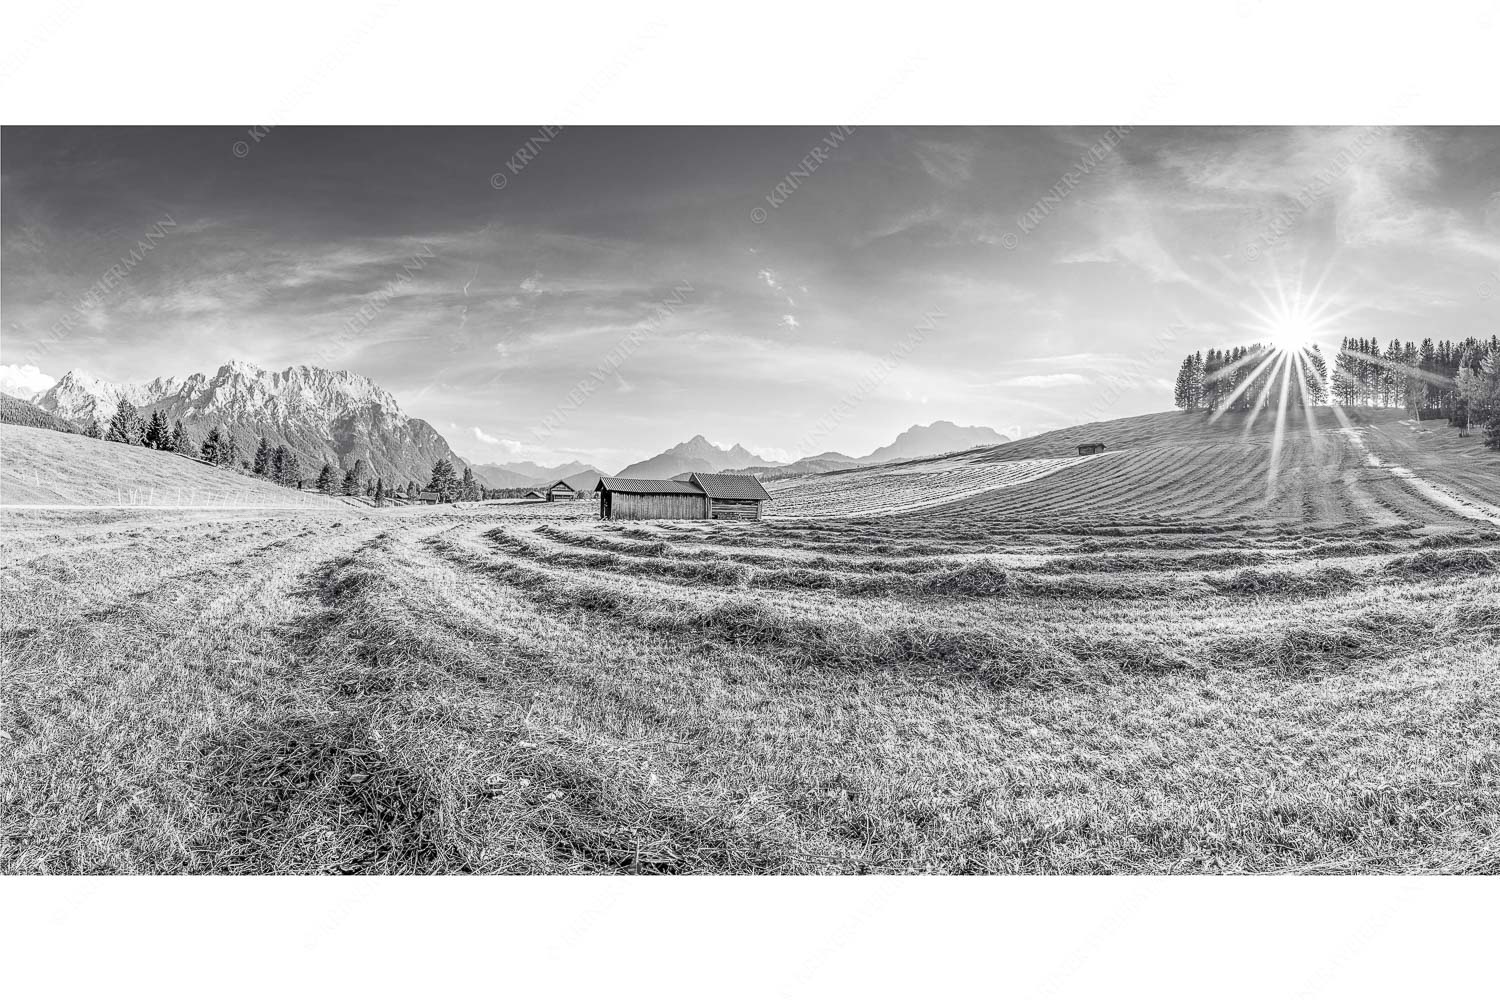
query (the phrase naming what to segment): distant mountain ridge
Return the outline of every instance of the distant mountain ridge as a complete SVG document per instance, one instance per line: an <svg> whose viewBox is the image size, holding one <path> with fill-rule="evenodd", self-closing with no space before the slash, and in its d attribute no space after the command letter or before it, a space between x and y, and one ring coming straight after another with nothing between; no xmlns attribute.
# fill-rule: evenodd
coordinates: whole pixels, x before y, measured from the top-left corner
<svg viewBox="0 0 1500 1000"><path fill-rule="evenodd" d="M561 479L570 478L583 474L604 475L602 471L590 464L579 462L572 462L550 467L531 462L515 462L500 464L481 464L472 466L474 473L485 481L489 486L497 488L512 488L541 485L549 485Z"/></svg>
<svg viewBox="0 0 1500 1000"><path fill-rule="evenodd" d="M669 479L678 474L689 472L717 472L724 469L751 466L772 466L780 465L752 453L737 444L727 449L718 447L701 435L697 435L689 440L678 444L651 458L630 465L618 473L620 478Z"/></svg>
<svg viewBox="0 0 1500 1000"><path fill-rule="evenodd" d="M986 426L960 426L948 421L940 420L928 425L915 425L898 435L892 444L879 448L857 461L861 464L870 465L943 454L981 446L1007 443L1011 439Z"/></svg>
<svg viewBox="0 0 1500 1000"><path fill-rule="evenodd" d="M194 374L181 378L159 378L143 384L117 383L72 370L32 400L38 407L81 426L92 416L106 426L121 399L129 401L145 416L159 410L169 424L179 419L197 443L216 425L233 434L243 458L251 459L262 435L273 446L284 445L297 455L302 476L313 479L325 461L347 470L363 459L371 476L383 478L387 484L427 483L433 464L445 457L459 469L470 464L455 454L441 434L424 420L407 416L391 395L367 376L303 365L275 372L242 361L230 361L211 375Z"/></svg>
<svg viewBox="0 0 1500 1000"><path fill-rule="evenodd" d="M963 426L940 420L928 425L915 425L899 434L891 444L882 447L859 459L837 452L826 452L789 463L775 463L762 460L741 465L721 465L717 468L695 467L681 468L674 455L683 445L630 468L634 469L649 465L654 470L673 469L664 475L639 476L643 478L668 478L681 472L691 471L710 472L723 471L754 475L764 478L783 478L802 475L811 475L927 457L1010 442L1010 438L988 427L978 426ZM701 436L693 441L702 441Z"/></svg>

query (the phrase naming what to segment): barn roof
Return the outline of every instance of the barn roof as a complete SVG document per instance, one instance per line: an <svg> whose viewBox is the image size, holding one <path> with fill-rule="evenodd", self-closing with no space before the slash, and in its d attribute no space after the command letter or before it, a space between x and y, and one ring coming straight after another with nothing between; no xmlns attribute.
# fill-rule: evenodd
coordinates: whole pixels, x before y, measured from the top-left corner
<svg viewBox="0 0 1500 1000"><path fill-rule="evenodd" d="M641 494L704 495L704 490L693 483L670 480L625 478L613 477L600 477L600 488L611 492Z"/></svg>
<svg viewBox="0 0 1500 1000"><path fill-rule="evenodd" d="M754 476L737 474L723 474L693 473L691 481L699 485L713 499L754 500L765 501L771 499L769 494Z"/></svg>
<svg viewBox="0 0 1500 1000"><path fill-rule="evenodd" d="M426 491L418 492L418 500L430 500L437 501L441 499L441 495L437 492Z"/></svg>

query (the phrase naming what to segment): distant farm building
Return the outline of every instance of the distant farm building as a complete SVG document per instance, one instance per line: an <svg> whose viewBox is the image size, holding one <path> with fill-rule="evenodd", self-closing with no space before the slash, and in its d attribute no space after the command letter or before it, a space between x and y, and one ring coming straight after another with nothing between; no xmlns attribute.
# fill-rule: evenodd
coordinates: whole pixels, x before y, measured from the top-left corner
<svg viewBox="0 0 1500 1000"><path fill-rule="evenodd" d="M599 517L610 520L666 519L760 519L762 504L771 497L753 476L722 474L692 473L687 480L655 480L602 477L599 483Z"/></svg>
<svg viewBox="0 0 1500 1000"><path fill-rule="evenodd" d="M559 480L547 487L544 492L547 501L588 499L598 491L599 475L592 473L581 473Z"/></svg>
<svg viewBox="0 0 1500 1000"><path fill-rule="evenodd" d="M523 495L523 499L534 500L544 500L548 499L547 495L539 489L533 489Z"/></svg>
<svg viewBox="0 0 1500 1000"><path fill-rule="evenodd" d="M422 491L417 494L417 501L421 503L436 504L441 501L441 496L438 492L430 491Z"/></svg>
<svg viewBox="0 0 1500 1000"><path fill-rule="evenodd" d="M1078 446L1078 456L1084 456L1102 453L1107 449L1105 443L1091 443L1089 444L1082 444Z"/></svg>

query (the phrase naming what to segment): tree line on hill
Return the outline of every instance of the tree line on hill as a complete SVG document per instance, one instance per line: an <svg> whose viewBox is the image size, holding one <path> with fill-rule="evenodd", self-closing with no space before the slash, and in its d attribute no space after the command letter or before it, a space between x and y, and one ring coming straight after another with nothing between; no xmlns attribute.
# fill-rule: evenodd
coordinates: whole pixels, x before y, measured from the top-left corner
<svg viewBox="0 0 1500 1000"><path fill-rule="evenodd" d="M1305 401L1315 404L1331 401L1341 406L1400 408L1420 419L1444 419L1467 437L1473 428L1482 428L1485 446L1500 451L1500 336L1484 340L1470 337L1462 341L1392 341L1383 349L1375 339L1343 338L1331 376L1316 345L1300 353L1303 379L1298 379L1296 365L1289 367L1288 386L1302 381ZM1283 384L1274 351L1256 343L1250 347L1190 354L1180 364L1174 395L1175 406L1184 410L1253 410L1261 406L1279 404Z"/></svg>
<svg viewBox="0 0 1500 1000"><path fill-rule="evenodd" d="M1174 392L1175 405L1184 410L1251 411L1264 407L1279 408L1284 395L1288 404L1320 405L1327 401L1327 364L1316 344L1303 353L1297 363L1288 358L1285 364L1278 362L1276 352L1259 342L1250 345L1190 354L1181 362Z"/></svg>
<svg viewBox="0 0 1500 1000"><path fill-rule="evenodd" d="M179 419L169 428L161 411L153 411L149 418L143 417L131 402L121 399L107 426L102 427L92 414L83 429L84 435L112 442L172 452L219 466L254 475L287 488L302 490L309 488L296 453L284 445L272 446L266 437L260 437L252 459L243 458L233 433L214 426L199 446L195 444ZM415 481L388 487L381 476L372 477L365 459L359 459L341 475L331 462L324 463L312 487L326 495L369 496L376 506L384 506L397 498L416 500L420 491ZM467 466L460 476L445 457L434 464L425 491L438 494L440 502L485 499L508 491L483 489Z"/></svg>

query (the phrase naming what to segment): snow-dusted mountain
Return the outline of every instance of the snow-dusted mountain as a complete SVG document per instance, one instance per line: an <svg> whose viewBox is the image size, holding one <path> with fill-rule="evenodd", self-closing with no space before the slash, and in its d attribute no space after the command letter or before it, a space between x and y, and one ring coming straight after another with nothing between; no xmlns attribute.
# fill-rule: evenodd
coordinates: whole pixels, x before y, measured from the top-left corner
<svg viewBox="0 0 1500 1000"><path fill-rule="evenodd" d="M116 383L77 371L69 371L53 386L31 398L34 404L83 426L92 415L102 425L106 425L122 398L139 408L174 394L179 387L179 380L174 378L157 379L143 384Z"/></svg>
<svg viewBox="0 0 1500 1000"><path fill-rule="evenodd" d="M622 470L618 475L625 478L664 479L686 472L717 472L721 470L754 466L774 466L779 464L757 456L737 444L725 449L715 446L700 434L687 441L680 443L649 459L635 463Z"/></svg>
<svg viewBox="0 0 1500 1000"><path fill-rule="evenodd" d="M346 469L362 458L373 474L391 483L426 482L435 461L446 457L460 470L466 463L454 454L444 438L428 422L407 416L391 395L366 376L308 366L297 366L274 372L240 361L231 361L211 375L195 374L182 378L157 379L145 384L114 383L72 370L33 400L38 406L81 425L92 416L105 426L122 398L128 400L145 415L160 410L169 423L180 419L197 442L215 425L233 433L244 458L252 458L259 438L265 436L273 447L282 444L296 452L304 477L314 477L325 460Z"/></svg>

